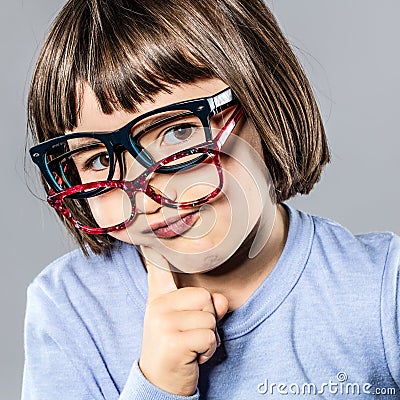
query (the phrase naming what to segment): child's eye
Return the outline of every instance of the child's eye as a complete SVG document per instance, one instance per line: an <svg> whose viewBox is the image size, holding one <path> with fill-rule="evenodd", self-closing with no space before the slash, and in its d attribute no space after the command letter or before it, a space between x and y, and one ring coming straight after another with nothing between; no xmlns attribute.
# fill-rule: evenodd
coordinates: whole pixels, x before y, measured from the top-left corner
<svg viewBox="0 0 400 400"><path fill-rule="evenodd" d="M108 153L104 152L105 153L98 154L88 160L85 164L85 169L88 170L100 171L106 169L108 169L110 164L109 160L109 156Z"/></svg>
<svg viewBox="0 0 400 400"><path fill-rule="evenodd" d="M182 124L170 128L163 133L162 143L168 145L172 145L179 144L190 139L198 130L198 127L190 124Z"/></svg>

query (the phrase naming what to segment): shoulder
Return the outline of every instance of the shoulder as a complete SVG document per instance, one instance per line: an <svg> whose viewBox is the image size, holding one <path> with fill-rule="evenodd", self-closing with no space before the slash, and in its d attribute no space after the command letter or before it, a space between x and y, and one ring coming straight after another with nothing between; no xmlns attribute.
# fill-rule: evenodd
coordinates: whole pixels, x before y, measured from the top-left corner
<svg viewBox="0 0 400 400"><path fill-rule="evenodd" d="M289 235L293 225L295 244L291 246L292 251L301 254L301 243L308 243L307 254L303 276L310 279L310 282L318 282L318 288L326 287L339 293L365 298L366 302L372 301L377 306L389 298L392 303L396 302L400 303L400 236L390 231L354 234L348 229L337 222L327 218L310 214L288 206L290 220Z"/></svg>
<svg viewBox="0 0 400 400"><path fill-rule="evenodd" d="M387 280L392 281L393 276L398 274L400 267L400 237L392 232L374 232L355 234L339 223L328 218L310 214L288 206L291 224L295 224L296 243L291 250L300 254L299 243L307 243L308 251L305 271L305 276L317 278L321 285L340 287L359 294L372 291L379 296L383 282Z"/></svg>
<svg viewBox="0 0 400 400"><path fill-rule="evenodd" d="M71 298L84 295L82 293L104 293L104 296L115 287L121 286L121 271L141 265L141 261L137 251L133 245L118 242L114 246L109 255L96 255L89 251L88 257L79 249L70 252L52 262L39 273L30 284L28 290L28 294L34 292L40 292L54 302L58 302L64 298Z"/></svg>
<svg viewBox="0 0 400 400"><path fill-rule="evenodd" d="M382 271L388 262L400 265L400 237L394 233L389 231L373 232L354 234L348 229L337 222L320 216L310 215L314 224L314 247L320 254L332 259L333 258L340 262L347 260L353 261L353 263L359 263L359 267L363 269L371 266L375 268L379 266Z"/></svg>

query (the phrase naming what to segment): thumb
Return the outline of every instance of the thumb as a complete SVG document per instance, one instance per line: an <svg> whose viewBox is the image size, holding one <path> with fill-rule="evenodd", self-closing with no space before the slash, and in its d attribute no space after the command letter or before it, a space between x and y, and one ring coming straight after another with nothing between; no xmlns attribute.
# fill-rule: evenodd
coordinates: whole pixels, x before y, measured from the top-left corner
<svg viewBox="0 0 400 400"><path fill-rule="evenodd" d="M148 275L148 301L151 301L164 294L177 290L172 271L170 269L169 262L161 254L149 247L141 246L140 248L144 257L145 264Z"/></svg>
<svg viewBox="0 0 400 400"><path fill-rule="evenodd" d="M220 293L212 293L212 298L216 315L218 321L222 319L223 317L227 312L229 308L229 304L228 300L225 296Z"/></svg>

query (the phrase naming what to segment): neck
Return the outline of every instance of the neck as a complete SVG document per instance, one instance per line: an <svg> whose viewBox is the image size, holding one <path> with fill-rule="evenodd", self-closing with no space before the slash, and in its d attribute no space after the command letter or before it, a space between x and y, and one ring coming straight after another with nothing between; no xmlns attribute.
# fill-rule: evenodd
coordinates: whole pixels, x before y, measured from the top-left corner
<svg viewBox="0 0 400 400"><path fill-rule="evenodd" d="M203 287L207 289L212 293L217 292L222 294L229 300L229 311L233 311L243 304L259 286L272 270L277 262L282 252L286 242L289 224L289 218L284 207L278 204L275 221L271 234L269 239L258 255L251 259L247 257L257 229L257 224L236 253L220 266L208 272L199 274L187 274L183 273L175 274L176 283L179 288L188 286L195 287Z"/></svg>

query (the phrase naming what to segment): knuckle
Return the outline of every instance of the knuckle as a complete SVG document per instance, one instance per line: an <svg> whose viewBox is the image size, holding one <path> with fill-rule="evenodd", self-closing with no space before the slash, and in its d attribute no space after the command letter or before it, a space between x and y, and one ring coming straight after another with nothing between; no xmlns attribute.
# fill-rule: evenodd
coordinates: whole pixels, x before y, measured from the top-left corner
<svg viewBox="0 0 400 400"><path fill-rule="evenodd" d="M207 313L207 327L211 329L215 329L216 327L216 319L214 315L210 313Z"/></svg>
<svg viewBox="0 0 400 400"><path fill-rule="evenodd" d="M158 314L168 312L170 304L168 297L163 296L159 296L159 297L149 300L147 300L146 305L146 314Z"/></svg>
<svg viewBox="0 0 400 400"><path fill-rule="evenodd" d="M207 302L211 301L211 294L207 289L203 288L197 288L197 291L198 295L202 301Z"/></svg>
<svg viewBox="0 0 400 400"><path fill-rule="evenodd" d="M213 347L214 344L216 344L216 336L214 331L210 329L208 329L207 332L207 343L209 346L209 348Z"/></svg>
<svg viewBox="0 0 400 400"><path fill-rule="evenodd" d="M151 327L151 329L155 332L162 332L164 333L170 330L170 326L171 324L170 320L167 316L162 313L158 312L151 312L153 313L148 313L145 317L145 321L147 326Z"/></svg>

